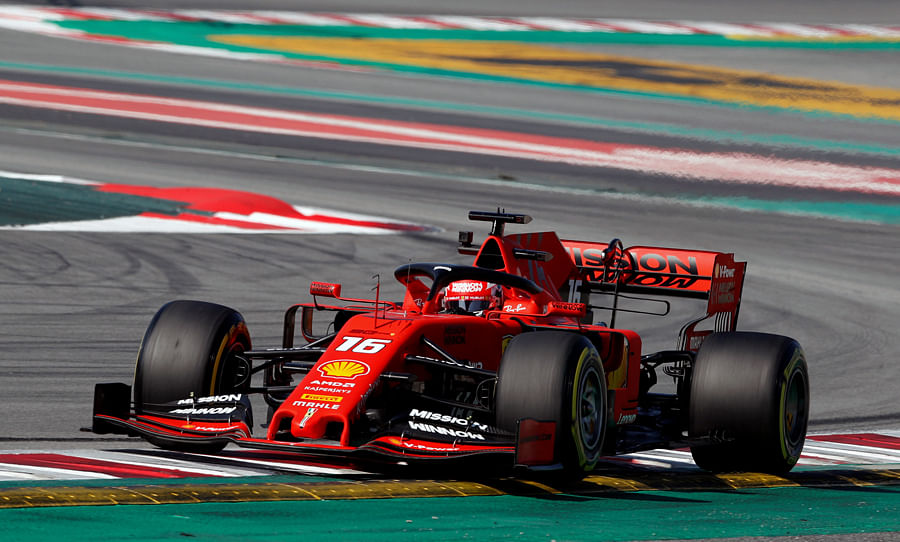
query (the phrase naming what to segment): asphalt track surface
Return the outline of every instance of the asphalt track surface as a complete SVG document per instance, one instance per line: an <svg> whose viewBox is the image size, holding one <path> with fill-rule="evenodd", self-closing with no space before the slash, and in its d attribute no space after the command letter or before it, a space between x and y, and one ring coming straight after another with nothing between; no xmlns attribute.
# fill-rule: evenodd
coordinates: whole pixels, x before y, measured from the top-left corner
<svg viewBox="0 0 900 542"><path fill-rule="evenodd" d="M257 347L278 343L282 307L303 300L310 280L342 281L346 295L366 296L376 273L386 276L406 261L464 261L455 255L455 230L479 228L463 221L468 209L501 207L534 216L533 228L559 231L566 237L730 251L750 262L739 327L791 335L803 343L811 366L813 431L852 431L900 428L897 400L900 306L900 225L686 205L672 200L679 195L807 200L852 205L897 201L887 197L767 186L738 187L686 182L680 178L486 156L215 130L0 105L0 170L60 174L100 181L165 186L210 186L254 191L298 203L436 225L442 232L371 237L278 235L163 235L0 231L0 324L3 330L0 388L4 426L0 446L9 450L134 445L102 440L78 429L89 424L93 383L130 380L137 345L152 314L165 302L179 298L204 299L235 307L245 314ZM0 29L0 78L270 107L629 142L710 151L756 152L779 158L826 159L856 167L900 168L900 135L893 124L575 93L549 89L383 73L352 73L190 57L61 40ZM739 51L668 47L651 53L662 59L756 70L898 89L900 76L886 64L887 53L781 50L766 56ZM645 19L763 20L791 22L883 22L896 16L885 2L860 2L848 11L843 3L764 3L761 9L699 2L673 9L670 2L612 2L602 16ZM785 140L819 138L894 149L895 153L841 152L585 125L561 120L564 115L779 135ZM176 77L347 92L402 99L389 105L333 98L313 98L176 83ZM252 8L429 13L442 11L438 4L258 2ZM548 13L542 3L521 2L515 8L520 15L598 16L589 2L570 2ZM37 64L153 74L153 80L21 68ZM670 348L679 326L640 321L650 336L648 350ZM507 14L499 3L457 3L459 14ZM549 113L545 120L511 118L492 112L498 107ZM472 110L422 106L420 100L468 104ZM647 56L643 48L616 46L607 52ZM178 7L211 7L209 2L180 2ZM218 9L247 7L216 2ZM133 6L125 1L101 3L110 6Z"/></svg>

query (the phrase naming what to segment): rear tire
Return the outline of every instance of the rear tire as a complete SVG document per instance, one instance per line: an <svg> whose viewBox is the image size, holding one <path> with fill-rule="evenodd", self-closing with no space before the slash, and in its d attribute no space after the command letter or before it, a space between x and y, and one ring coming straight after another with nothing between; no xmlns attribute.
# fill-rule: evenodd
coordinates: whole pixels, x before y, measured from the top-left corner
<svg viewBox="0 0 900 542"><path fill-rule="evenodd" d="M694 363L690 390L689 437L712 437L713 444L692 446L690 450L698 467L712 472L749 471L783 474L791 470L799 458L805 441L809 411L809 376L803 350L795 340L784 336L746 332L714 333L703 342Z"/></svg>
<svg viewBox="0 0 900 542"><path fill-rule="evenodd" d="M526 418L556 422L555 447L554 456L567 475L580 478L594 467L601 455L607 422L607 394L606 381L600 357L592 343L585 337L577 334L558 331L541 331L522 334L512 339L504 352L499 369L496 397L497 427L515 433L518 420Z"/></svg>
<svg viewBox="0 0 900 542"><path fill-rule="evenodd" d="M134 386L135 412L140 413L170 402L194 396L200 397L244 392L250 382L249 367L238 356L251 348L250 336L243 318L237 311L224 306L206 302L181 300L168 303L159 310L149 325L141 344L136 363ZM163 448L185 450L185 444L154 438L149 441ZM193 451L195 447L207 452L225 447L224 443L187 446Z"/></svg>

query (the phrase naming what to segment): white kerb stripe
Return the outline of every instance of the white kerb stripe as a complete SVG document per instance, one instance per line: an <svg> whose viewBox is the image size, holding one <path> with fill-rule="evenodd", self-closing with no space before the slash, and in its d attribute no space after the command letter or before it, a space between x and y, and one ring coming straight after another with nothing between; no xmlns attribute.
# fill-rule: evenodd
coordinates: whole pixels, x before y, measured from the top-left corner
<svg viewBox="0 0 900 542"><path fill-rule="evenodd" d="M525 25L538 28L561 31L588 32L594 31L595 27L586 23L574 20L546 17L522 17L514 19Z"/></svg>
<svg viewBox="0 0 900 542"><path fill-rule="evenodd" d="M58 20L66 20L64 16L45 9L13 6L0 6L0 16L8 16L17 18L37 21Z"/></svg>
<svg viewBox="0 0 900 542"><path fill-rule="evenodd" d="M429 18L446 24L459 26L463 28L475 30L528 30L527 26L517 24L509 22L494 20L486 18L465 16L457 16L441 15L439 16L430 16Z"/></svg>
<svg viewBox="0 0 900 542"><path fill-rule="evenodd" d="M306 25L315 26L326 26L345 25L350 24L338 20L325 14L317 14L298 12L265 10L267 11L260 11L254 12L259 16L281 21L286 24Z"/></svg>
<svg viewBox="0 0 900 542"><path fill-rule="evenodd" d="M836 32L832 32L824 29L811 27L806 25L783 23L769 23L764 26L772 28L779 33L793 36L806 37L813 37L820 38L831 37L837 34Z"/></svg>
<svg viewBox="0 0 900 542"><path fill-rule="evenodd" d="M900 29L877 25L847 24L849 25L841 25L841 28L845 28L865 36L890 37L900 37Z"/></svg>
<svg viewBox="0 0 900 542"><path fill-rule="evenodd" d="M659 34L691 34L691 31L688 29L663 23L641 21L618 19L596 19L595 21L602 24L607 24L627 29L636 33Z"/></svg>
<svg viewBox="0 0 900 542"><path fill-rule="evenodd" d="M11 473L18 475L29 475L38 480L79 479L118 479L119 477L97 472L79 470L25 465L4 463L0 462L0 473L6 474Z"/></svg>
<svg viewBox="0 0 900 542"><path fill-rule="evenodd" d="M346 16L354 21L359 21L365 24L379 27L405 29L439 29L443 27L435 23L430 23L425 20L419 20L409 17L391 16L387 15L369 14L352 14Z"/></svg>

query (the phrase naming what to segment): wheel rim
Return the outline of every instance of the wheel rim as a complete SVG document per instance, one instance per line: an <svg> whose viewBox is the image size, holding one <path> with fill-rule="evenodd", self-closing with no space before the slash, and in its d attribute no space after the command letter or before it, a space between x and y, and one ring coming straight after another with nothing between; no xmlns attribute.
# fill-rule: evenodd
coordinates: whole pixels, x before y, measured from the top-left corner
<svg viewBox="0 0 900 542"><path fill-rule="evenodd" d="M806 379L802 371L794 370L791 374L786 386L783 426L786 440L792 448L798 446L804 439L806 431L808 411L808 403Z"/></svg>
<svg viewBox="0 0 900 542"><path fill-rule="evenodd" d="M578 407L577 411L579 428L583 445L586 451L591 451L598 447L602 438L605 410L601 377L595 367L588 367L582 377L579 388Z"/></svg>
<svg viewBox="0 0 900 542"><path fill-rule="evenodd" d="M245 387L249 382L250 372L250 368L246 361L242 356L245 350L244 344L234 343L229 349L224 360L222 372L219 382L220 389L215 391L228 392L238 391Z"/></svg>

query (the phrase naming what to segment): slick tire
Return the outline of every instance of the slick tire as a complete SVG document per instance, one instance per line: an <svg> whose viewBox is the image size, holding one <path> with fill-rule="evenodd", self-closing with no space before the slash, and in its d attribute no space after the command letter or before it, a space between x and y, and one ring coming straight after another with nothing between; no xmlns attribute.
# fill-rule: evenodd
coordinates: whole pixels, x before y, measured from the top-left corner
<svg viewBox="0 0 900 542"><path fill-rule="evenodd" d="M193 396L200 397L243 392L250 385L249 367L239 355L251 348L251 340L243 317L236 311L227 307L207 302L180 300L165 304L153 318L145 334L137 357L134 382L135 412L140 413L166 403ZM184 449L183 444L153 438L153 443L162 447ZM205 452L214 447L223 448L224 444L204 445Z"/></svg>
<svg viewBox="0 0 900 542"><path fill-rule="evenodd" d="M581 478L594 467L601 455L607 424L607 388L602 363L596 349L588 339L578 334L558 331L541 331L522 334L512 339L504 352L499 369L496 396L496 421L499 428L515 433L519 420L525 418L556 422L554 458L568 478Z"/></svg>
<svg viewBox="0 0 900 542"><path fill-rule="evenodd" d="M712 333L703 343L695 360L690 388L689 419L689 437L710 437L710 444L691 446L692 455L698 467L713 472L746 471L783 474L791 470L799 458L805 441L809 412L809 376L803 350L795 340L784 336L746 332Z"/></svg>

